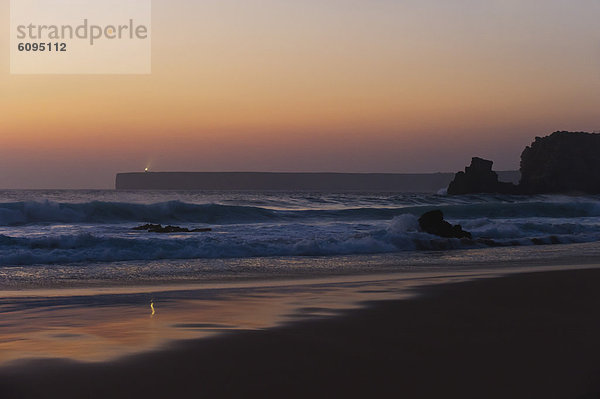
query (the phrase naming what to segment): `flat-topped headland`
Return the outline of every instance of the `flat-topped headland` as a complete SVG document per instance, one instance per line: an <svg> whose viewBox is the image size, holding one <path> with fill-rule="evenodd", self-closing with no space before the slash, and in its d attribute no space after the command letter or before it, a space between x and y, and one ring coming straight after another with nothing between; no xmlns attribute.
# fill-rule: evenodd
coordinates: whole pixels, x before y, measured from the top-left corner
<svg viewBox="0 0 600 399"><path fill-rule="evenodd" d="M382 173L279 173L257 172L142 172L138 173L119 173L116 177L116 190L204 190L235 191L239 190L274 191L320 191L375 192L415 192L434 193L448 186L453 177L453 173L408 174ZM508 181L517 182L520 174L516 171L499 172L501 177Z"/></svg>

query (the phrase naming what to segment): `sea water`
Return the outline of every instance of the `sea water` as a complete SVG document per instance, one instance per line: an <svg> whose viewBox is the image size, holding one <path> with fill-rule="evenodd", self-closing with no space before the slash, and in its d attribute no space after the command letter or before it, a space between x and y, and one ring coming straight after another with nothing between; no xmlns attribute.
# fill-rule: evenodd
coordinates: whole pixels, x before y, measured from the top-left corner
<svg viewBox="0 0 600 399"><path fill-rule="evenodd" d="M600 259L600 197L540 196L527 197L490 195L456 196L425 194L335 193L106 191L0 191L0 367L15 361L44 358L59 358L83 361L103 361L166 347L176 340L196 339L239 330L264 329L309 318L332 317L371 301L404 299L418 291L418 287L489 277L515 272L586 267ZM444 239L419 230L418 217L431 209L441 209L451 223L459 223L473 234L474 240ZM211 227L210 232L164 234L133 230L137 226L148 223L170 224L190 228Z"/></svg>
<svg viewBox="0 0 600 399"><path fill-rule="evenodd" d="M576 257L594 260L600 252L600 196L572 196L554 195L532 196L486 195L453 196L429 194L392 193L227 192L78 190L36 191L0 191L0 284L11 287L101 281L117 284L134 284L142 281L238 279L250 277L266 278L281 276L382 272L434 268L481 267L496 263L535 261L543 263ZM418 224L418 216L433 209L441 209L449 222L462 226L473 234L473 240L439 238L421 231ZM212 228L210 232L165 234L137 231L132 229L147 222L191 228Z"/></svg>

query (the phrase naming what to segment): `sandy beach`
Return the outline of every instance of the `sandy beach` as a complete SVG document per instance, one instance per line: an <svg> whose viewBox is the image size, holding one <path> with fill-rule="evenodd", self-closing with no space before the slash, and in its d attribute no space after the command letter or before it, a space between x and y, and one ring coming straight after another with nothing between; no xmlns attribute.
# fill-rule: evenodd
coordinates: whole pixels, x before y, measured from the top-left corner
<svg viewBox="0 0 600 399"><path fill-rule="evenodd" d="M83 363L64 360L46 360L10 363L0 369L0 398L65 398L266 397L336 397L487 398L595 398L600 396L600 367L597 361L600 355L600 320L598 316L600 269L515 274L498 278L431 286L419 289L416 297L404 300L371 302L364 308L343 312L340 316L291 322L279 327L260 330L231 332L203 339L179 341L163 349L107 362Z"/></svg>

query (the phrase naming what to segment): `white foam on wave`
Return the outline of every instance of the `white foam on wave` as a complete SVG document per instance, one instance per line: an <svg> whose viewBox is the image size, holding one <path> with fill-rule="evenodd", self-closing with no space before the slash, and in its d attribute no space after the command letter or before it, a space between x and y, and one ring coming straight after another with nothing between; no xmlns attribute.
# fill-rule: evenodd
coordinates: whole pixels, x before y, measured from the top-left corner
<svg viewBox="0 0 600 399"><path fill-rule="evenodd" d="M348 222L312 223L299 222L222 226L209 233L194 234L166 235L133 232L127 227L115 225L108 229L70 234L63 230L54 235L51 228L45 236L17 236L0 235L0 265L64 264L69 263L126 261L135 260L240 258L278 256L318 256L385 253L420 250L442 250L460 248L479 248L489 246L527 245L600 241L600 218L586 218L577 223L567 219L519 219L505 220L485 218L459 220L467 230L473 231L474 240L447 239L433 236L419 230L417 217L412 214L402 214L388 221L352 223Z"/></svg>
<svg viewBox="0 0 600 399"><path fill-rule="evenodd" d="M228 224L283 222L303 220L339 221L364 220L390 220L395 217L405 214L419 215L433 209L441 209L447 218L466 220L486 218L491 219L524 218L569 218L600 217L600 199L595 197L586 197L577 200L559 197L532 200L502 196L498 197L474 197L469 200L464 198L458 203L448 203L394 206L363 207L335 209L309 209L303 210L291 209L285 210L264 208L253 206L213 204L196 204L174 201L150 204L93 201L82 203L60 203L51 201L0 203L0 226L8 226L34 224L71 223L92 223L101 224L124 223L183 223Z"/></svg>

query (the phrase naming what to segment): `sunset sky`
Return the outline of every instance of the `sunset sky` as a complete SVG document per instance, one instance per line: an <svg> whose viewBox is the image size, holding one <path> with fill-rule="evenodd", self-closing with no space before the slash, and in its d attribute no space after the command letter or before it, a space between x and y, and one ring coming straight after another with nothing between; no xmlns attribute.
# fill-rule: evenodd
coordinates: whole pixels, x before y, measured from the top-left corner
<svg viewBox="0 0 600 399"><path fill-rule="evenodd" d="M0 188L112 188L116 172L150 170L163 171L328 171L351 172L427 172L460 170L476 155L495 160L495 169L517 169L521 150L535 138L559 130L600 131L600 0L202 0L153 0L152 75L9 75L9 0L0 0L1 33L0 38Z"/></svg>

